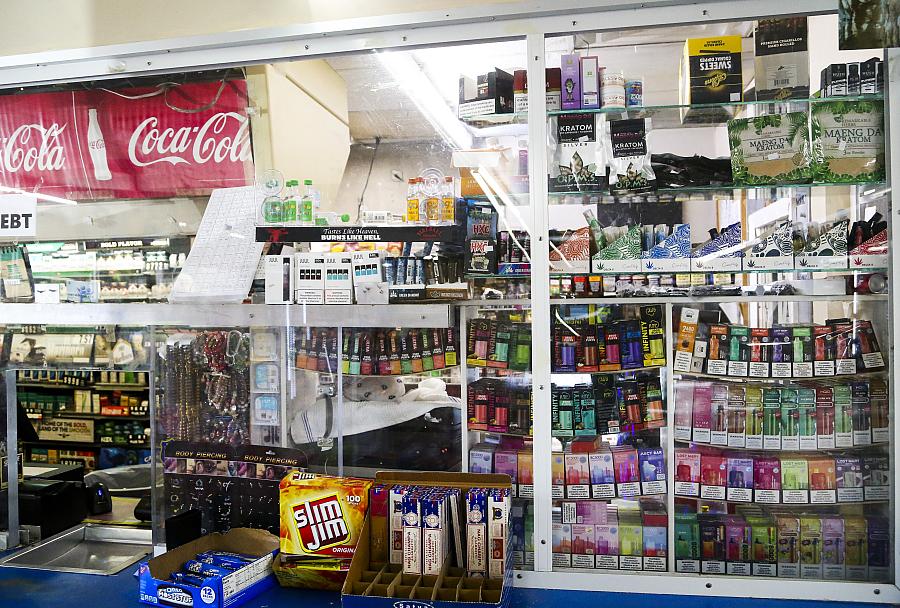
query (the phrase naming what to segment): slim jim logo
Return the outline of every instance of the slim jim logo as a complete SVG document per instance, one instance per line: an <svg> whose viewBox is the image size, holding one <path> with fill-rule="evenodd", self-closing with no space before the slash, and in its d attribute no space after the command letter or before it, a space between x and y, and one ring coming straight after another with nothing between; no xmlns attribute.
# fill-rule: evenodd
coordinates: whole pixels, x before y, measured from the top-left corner
<svg viewBox="0 0 900 608"><path fill-rule="evenodd" d="M177 128L161 128L159 118L154 116L147 118L141 122L133 132L128 143L128 158L135 166L144 167L158 163L181 164L198 164L245 161L251 159L251 149L248 117L234 112L222 112L214 114L200 126L185 126Z"/></svg>
<svg viewBox="0 0 900 608"><path fill-rule="evenodd" d="M330 496L298 504L293 507L293 515L299 540L304 551L310 553L317 552L343 543L349 540L350 536L347 523L337 494Z"/></svg>
<svg viewBox="0 0 900 608"><path fill-rule="evenodd" d="M65 124L61 126L53 122L50 126L46 127L41 124L24 124L19 126L11 132L9 136L0 140L2 147L0 157L0 170L10 173L40 171L57 171L63 169L66 161L65 150L60 138L66 128Z"/></svg>

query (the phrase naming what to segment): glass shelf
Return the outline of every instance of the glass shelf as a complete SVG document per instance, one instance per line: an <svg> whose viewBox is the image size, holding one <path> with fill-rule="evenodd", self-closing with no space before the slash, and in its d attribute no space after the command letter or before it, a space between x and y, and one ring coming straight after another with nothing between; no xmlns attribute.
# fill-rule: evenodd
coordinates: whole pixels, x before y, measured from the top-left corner
<svg viewBox="0 0 900 608"><path fill-rule="evenodd" d="M621 108L611 108L564 110L548 112L548 116L556 116L583 113L613 115L623 115L615 118L651 118L653 129L664 129L719 126L723 125L731 118L783 112L787 105L808 105L816 103L862 101L884 101L884 96L880 94L875 95L779 100L757 100L737 102L686 105L682 104L670 104Z"/></svg>

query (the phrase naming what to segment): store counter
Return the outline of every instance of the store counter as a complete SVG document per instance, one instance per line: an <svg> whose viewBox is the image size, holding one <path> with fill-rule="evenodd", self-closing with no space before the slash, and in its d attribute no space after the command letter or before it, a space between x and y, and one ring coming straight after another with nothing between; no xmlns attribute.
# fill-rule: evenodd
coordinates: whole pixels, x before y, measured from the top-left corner
<svg viewBox="0 0 900 608"><path fill-rule="evenodd" d="M131 567L115 576L94 576L0 567L0 608L85 608L93 606L100 608L138 608L144 605L137 600L138 584L133 575L135 568ZM599 602L619 608L643 608L651 604L664 605L668 608L711 608L722 605L723 598L707 597L646 595L636 594L607 594L539 589L514 589L509 608L536 608L544 606L564 605L568 608L595 608ZM242 608L290 608L298 605L299 600L305 608L339 608L341 596L334 592L323 592L276 588L242 604ZM732 608L836 608L863 607L863 604L799 601L779 601L744 599L728 599L727 605Z"/></svg>

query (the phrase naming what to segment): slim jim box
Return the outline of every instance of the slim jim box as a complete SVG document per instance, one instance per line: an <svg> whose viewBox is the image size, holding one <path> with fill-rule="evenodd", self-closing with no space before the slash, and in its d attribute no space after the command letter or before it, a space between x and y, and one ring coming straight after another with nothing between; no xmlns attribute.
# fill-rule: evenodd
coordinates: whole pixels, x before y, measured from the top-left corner
<svg viewBox="0 0 900 608"><path fill-rule="evenodd" d="M390 532L386 514L369 509L341 594L342 608L393 608L404 605L439 608L507 608L512 584L512 557L509 518L509 497L511 493L511 479L508 475L428 472L378 472L375 479L375 488L388 492L396 486L402 486L406 493L433 499L448 498L446 515L429 522L426 508L422 521L423 529L442 526L446 543L442 550L445 557L436 574L410 573L405 555L403 564L393 563L382 541ZM403 526L415 525L413 516L403 520ZM417 548L404 546L404 554ZM501 559L503 567L496 567ZM479 554L473 561L473 552Z"/></svg>

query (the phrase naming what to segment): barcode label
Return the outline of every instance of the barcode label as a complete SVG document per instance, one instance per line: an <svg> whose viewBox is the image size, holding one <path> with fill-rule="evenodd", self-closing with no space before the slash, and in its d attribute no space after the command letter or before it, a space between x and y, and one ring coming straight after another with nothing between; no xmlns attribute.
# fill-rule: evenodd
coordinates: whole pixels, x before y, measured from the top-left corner
<svg viewBox="0 0 900 608"><path fill-rule="evenodd" d="M775 86L786 86L790 84L790 79L776 79L774 82Z"/></svg>

